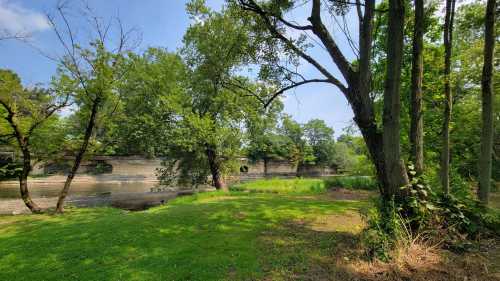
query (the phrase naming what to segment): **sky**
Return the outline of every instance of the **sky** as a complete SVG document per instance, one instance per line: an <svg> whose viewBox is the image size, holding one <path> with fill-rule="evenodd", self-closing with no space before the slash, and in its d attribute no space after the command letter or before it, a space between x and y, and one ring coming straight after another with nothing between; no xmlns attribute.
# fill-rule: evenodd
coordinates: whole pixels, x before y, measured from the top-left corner
<svg viewBox="0 0 500 281"><path fill-rule="evenodd" d="M47 84L55 73L57 64L49 58L63 54L63 49L46 18L47 15L54 15L58 0L0 0L0 30L15 33L29 34L29 44L13 40L0 40L0 68L10 69L19 74L25 86L31 86L39 83ZM142 39L136 51L140 52L150 47L163 47L175 52L182 44L182 38L188 26L192 23L185 10L186 0L87 0L89 5L103 20L119 17L125 29L135 29ZM286 112L299 122L304 123L313 118L323 119L330 126L334 128L337 137L341 134L343 128L352 124L353 114L346 100L338 89L329 84L313 83L289 90L283 98ZM68 1L70 21L75 31L80 38L88 37L88 23L82 20L77 11L72 9L82 2L75 0ZM324 18L325 24L334 33L340 47L351 60L354 56L345 39L338 30L338 25L329 18ZM339 73L322 47L311 40L316 45L308 52L338 76ZM305 23L309 8L305 6L294 10L287 15L287 19L300 23ZM322 78L312 66L304 62L298 70L308 78ZM207 5L215 9L220 9L225 1L221 0L206 0ZM355 31L354 15L350 13L347 17L347 24ZM289 36L298 36L296 32L290 31ZM353 33L351 37L356 38L357 34Z"/></svg>

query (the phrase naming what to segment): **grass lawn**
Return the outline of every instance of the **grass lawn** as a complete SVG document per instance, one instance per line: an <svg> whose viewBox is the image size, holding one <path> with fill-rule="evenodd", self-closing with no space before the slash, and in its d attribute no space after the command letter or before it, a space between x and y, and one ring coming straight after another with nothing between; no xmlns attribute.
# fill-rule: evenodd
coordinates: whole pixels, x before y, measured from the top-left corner
<svg viewBox="0 0 500 281"><path fill-rule="evenodd" d="M307 265L310 252L305 247L297 247L300 251L283 255L279 251L280 245L288 243L301 243L300 238L292 239L281 226L284 222L313 220L318 217L355 211L364 204L356 201L331 202L320 198L264 194L247 194L234 192L230 194L209 194L180 198L167 205L142 212L127 212L112 208L72 209L62 216L37 215L0 217L0 280L249 280L258 279L285 270L293 270L292 264ZM317 237L325 247L314 251L327 251L335 245L334 237ZM341 231L351 231L340 226Z"/></svg>
<svg viewBox="0 0 500 281"><path fill-rule="evenodd" d="M370 206L367 201L341 200L329 193L318 191L317 180L289 180L282 184L275 179L274 184L252 183L239 188L271 190L266 193L233 191L226 193L214 192L179 198L163 206L140 212L130 212L109 208L70 209L63 215L28 215L0 217L0 280L14 281L19 280L231 280L453 280L464 280L462 274L467 274L468 267L461 264L461 259L434 260L432 266L425 264L425 268L414 268L407 275L399 268L384 269L389 275L380 275L380 267L354 262L360 232L364 225L358 213L360 209ZM409 276L409 279L385 279L397 270L396 277ZM442 279L429 279L428 272L437 272ZM471 280L497 280L488 275L485 279L480 278ZM447 270L462 270L450 274ZM414 272L424 274L418 278Z"/></svg>

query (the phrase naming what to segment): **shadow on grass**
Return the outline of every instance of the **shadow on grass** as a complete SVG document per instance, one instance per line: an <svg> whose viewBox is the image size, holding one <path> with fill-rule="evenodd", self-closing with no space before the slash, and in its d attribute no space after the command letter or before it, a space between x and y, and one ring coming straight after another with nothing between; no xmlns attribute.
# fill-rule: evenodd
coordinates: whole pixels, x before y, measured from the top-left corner
<svg viewBox="0 0 500 281"><path fill-rule="evenodd" d="M226 198L200 198L193 200L185 199L150 211L133 213L109 208L75 209L62 216L26 216L5 218L12 223L4 224L0 230L0 280L224 280L246 280L259 279L263 274L258 247L258 238L262 232L287 219L298 219L314 215L342 212L357 209L357 202L332 202L274 195L237 195Z"/></svg>
<svg viewBox="0 0 500 281"><path fill-rule="evenodd" d="M111 208L73 209L63 216L35 216L1 217L0 232L0 280L333 280L406 280L402 279L382 279L390 276L376 275L372 278L373 271L363 272L352 266L355 258L359 256L358 250L359 235L354 229L356 211L368 203L355 201L334 201L315 197L232 193L228 194L210 194L181 198L161 207L142 212L129 212ZM448 274L444 280L462 280ZM411 280L434 280L430 279L406 279ZM396 276L405 276L402 271Z"/></svg>
<svg viewBox="0 0 500 281"><path fill-rule="evenodd" d="M433 250L417 245L411 247L400 256L390 263L372 262L365 259L360 240L360 233L353 228L340 230L334 228L330 229L315 230L309 222L295 221L288 221L264 233L260 238L261 242L263 270L265 274L264 280L307 280L314 281L321 280L344 281L356 280L399 281L459 281L468 280L487 281L500 280L498 273L488 272L485 266L484 257L477 254L457 255L438 250Z"/></svg>

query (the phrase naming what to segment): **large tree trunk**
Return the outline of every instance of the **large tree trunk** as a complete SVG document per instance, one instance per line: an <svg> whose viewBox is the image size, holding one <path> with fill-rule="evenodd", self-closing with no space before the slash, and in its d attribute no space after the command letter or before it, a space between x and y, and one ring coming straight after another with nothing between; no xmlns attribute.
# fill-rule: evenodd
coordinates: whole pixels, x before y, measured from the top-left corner
<svg viewBox="0 0 500 281"><path fill-rule="evenodd" d="M444 194L448 194L450 190L450 179L449 181L450 173L450 142L449 138L451 117L453 100L452 99L450 75L451 71L452 36L453 28L453 23L455 4L455 0L446 0L446 8L444 29L443 38L444 36L445 55L444 78L445 102L443 119L442 138L441 169L441 183Z"/></svg>
<svg viewBox="0 0 500 281"><path fill-rule="evenodd" d="M411 80L411 101L410 105L411 109L410 113L411 117L410 136L411 151L410 156L410 160L414 163L417 174L418 175L422 174L424 167L423 142L423 129L422 106L422 90L423 68L423 46L424 24L424 0L415 0L415 15L413 41Z"/></svg>
<svg viewBox="0 0 500 281"><path fill-rule="evenodd" d="M400 158L399 133L399 94L402 48L402 32L404 21L404 9L402 0L390 2L390 25L389 36L397 45L388 45L397 56L389 57L390 69L388 77L390 81L390 99L388 105L385 124L388 128L382 134L377 125L375 118L373 101L370 96L371 88L371 57L373 41L373 20L375 9L375 0L356 1L356 10L360 22L359 43L359 60L356 66L352 65L343 54L327 27L323 24L321 14L321 0L312 0L311 16L307 19L312 25L298 26L272 16L273 12L266 11L255 0L238 0L239 4L246 10L255 13L260 16L272 35L284 43L298 55L313 66L328 79L330 83L338 87L344 94L349 102L354 113L354 119L362 133L377 171L377 176L380 183L380 191L385 199L404 195L399 188L409 182L404 165ZM273 23L277 20L281 21L286 25L298 30L311 30L320 40L347 83L347 87L332 75L323 64L306 53L278 30ZM389 149L384 149L384 146L390 146L388 142L395 144ZM308 82L318 82L318 80L313 79ZM308 81L294 85L300 86ZM385 157L386 152L390 157ZM277 93L283 93L283 90Z"/></svg>
<svg viewBox="0 0 500 281"><path fill-rule="evenodd" d="M402 194L400 188L408 183L408 179L405 167L400 154L400 95L401 73L403 49L403 36L405 12L403 0L389 0L389 7L388 33L387 48L387 68L385 82L383 117L383 142L384 164L387 188L390 194L395 194L397 198Z"/></svg>
<svg viewBox="0 0 500 281"><path fill-rule="evenodd" d="M377 178L379 182L379 189L382 196L385 200L389 200L394 197L401 193L399 189L391 188L394 186L399 186L407 182L407 176L403 165L401 167L402 173L396 174L392 177L388 176L388 171L385 166L385 160L383 148L383 135L378 128L375 116L373 100L370 98L371 84L371 56L373 32L373 21L375 1L374 0L365 1L365 13L362 20L359 37L360 48L359 71L357 77L349 82L349 91L346 96L354 112L354 120L359 127L367 147L376 170Z"/></svg>
<svg viewBox="0 0 500 281"><path fill-rule="evenodd" d="M365 108L359 105L353 104L353 109L355 113L355 121L358 126L359 127L370 154L371 159L376 171L377 178L379 183L379 190L382 196L386 200L390 200L395 197L400 197L404 195L399 188L395 189L389 187L396 186L404 186L408 181L405 168L402 164L403 173L399 174L400 178L395 177L391 177L386 174L388 171L385 167L385 162L384 153L382 149L383 145L383 135L378 128L375 118L369 106L365 106Z"/></svg>
<svg viewBox="0 0 500 281"><path fill-rule="evenodd" d="M228 191L226 190L228 190L223 178L220 162L216 153L216 150L212 147L208 145L206 147L206 152L209 166L212 177L214 187L218 190Z"/></svg>
<svg viewBox="0 0 500 281"><path fill-rule="evenodd" d="M40 207L33 201L29 192L28 186L28 182L27 178L31 170L31 156L29 150L23 146L22 150L23 156L23 168L21 173L19 176L20 189L21 197L28 209L33 213L41 213L42 211Z"/></svg>
<svg viewBox="0 0 500 281"><path fill-rule="evenodd" d="M492 74L493 70L493 59L495 40L495 22L496 0L488 0L486 8L485 25L484 61L482 75L482 124L481 145L481 149L479 161L479 182L478 197L484 204L488 204L492 165L493 136L494 132L494 119Z"/></svg>
<svg viewBox="0 0 500 281"><path fill-rule="evenodd" d="M72 167L68 175L63 188L60 192L56 208L56 213L63 213L64 209L64 203L69 191L72 182L79 168L84 155L87 149L93 129L95 125L98 110L100 103L100 99L96 98L93 102L91 110L91 114L85 131L83 142L76 156Z"/></svg>

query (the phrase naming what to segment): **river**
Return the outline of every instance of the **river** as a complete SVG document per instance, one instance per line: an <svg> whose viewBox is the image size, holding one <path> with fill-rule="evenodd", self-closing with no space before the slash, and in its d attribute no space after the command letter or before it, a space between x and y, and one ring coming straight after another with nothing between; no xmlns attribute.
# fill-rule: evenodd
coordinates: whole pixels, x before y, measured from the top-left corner
<svg viewBox="0 0 500 281"><path fill-rule="evenodd" d="M129 193L139 193L150 192L152 188L156 186L157 182L147 181L141 182L74 182L71 186L69 195L75 197L96 196L104 194ZM63 182L51 183L46 183L32 182L28 184L30 192L33 198L43 198L56 197L62 188L64 184ZM19 185L11 182L6 183L4 182L0 182L0 199L16 199L20 198Z"/></svg>

